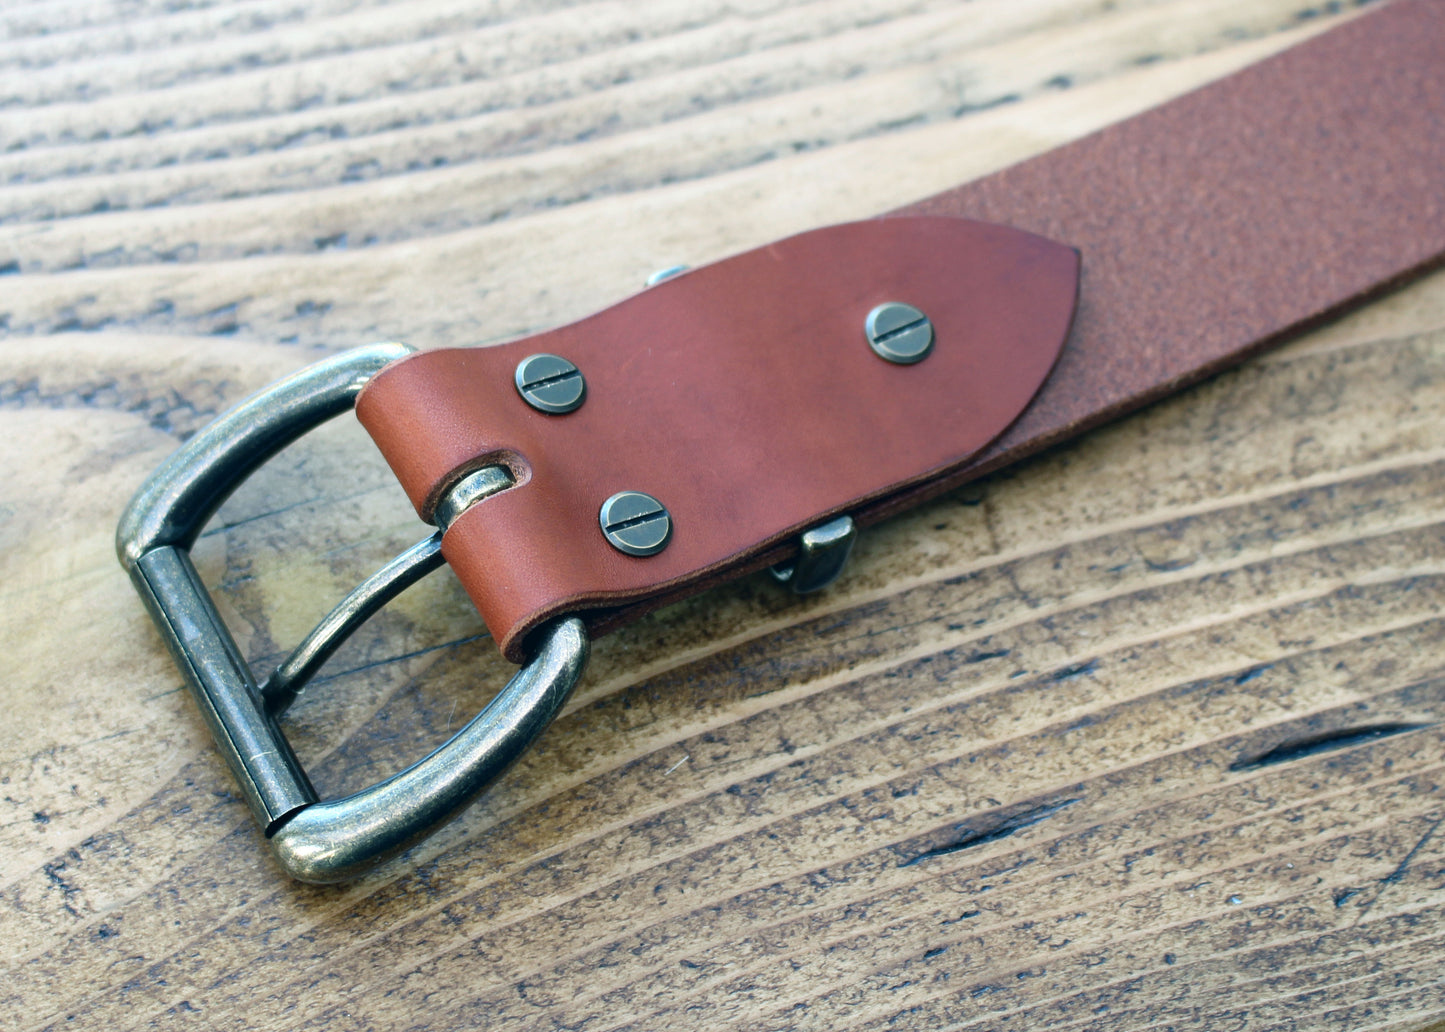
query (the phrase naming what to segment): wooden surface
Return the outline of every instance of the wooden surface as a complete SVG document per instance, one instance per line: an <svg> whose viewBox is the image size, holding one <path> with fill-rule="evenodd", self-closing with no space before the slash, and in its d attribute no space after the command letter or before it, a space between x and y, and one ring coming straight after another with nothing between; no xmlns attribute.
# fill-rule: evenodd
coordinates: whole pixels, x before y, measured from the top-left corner
<svg viewBox="0 0 1445 1032"><path fill-rule="evenodd" d="M111 550L116 514L146 472L213 413L324 352L385 337L427 346L493 341L572 319L633 291L655 267L714 259L797 229L874 214L1045 149L1267 55L1354 12L1305 0L912 0L549 2L545 0L31 0L0 9L0 442L0 648L5 720L0 725L0 1025L7 1028L646 1029L1438 1029L1445 1012L1445 444L1445 275L1421 283L1232 374L869 533L837 587L800 603L759 578L715 591L599 642L580 692L537 749L465 817L401 861L349 888L302 888L279 876ZM243 648L257 663L279 656L350 586L423 532L358 427L338 424L288 451L229 502L194 554ZM415 589L366 629L286 719L291 739L327 794L361 786L420 756L473 713L508 672L445 573Z"/></svg>

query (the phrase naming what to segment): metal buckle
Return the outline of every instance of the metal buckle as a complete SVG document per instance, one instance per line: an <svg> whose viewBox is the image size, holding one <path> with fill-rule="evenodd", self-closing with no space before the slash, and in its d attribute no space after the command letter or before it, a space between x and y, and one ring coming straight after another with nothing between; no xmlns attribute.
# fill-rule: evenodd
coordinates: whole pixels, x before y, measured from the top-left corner
<svg viewBox="0 0 1445 1032"><path fill-rule="evenodd" d="M468 505L512 484L510 476L496 466L477 471L453 487L439 519L442 528L394 560L345 598L260 687L199 579L188 553L205 523L230 493L275 453L311 429L352 406L365 383L386 364L415 350L400 343L358 348L312 365L247 399L191 438L142 485L122 516L117 533L118 554L152 616L281 866L295 878L316 884L348 880L407 847L462 808L515 760L551 721L573 690L588 657L589 640L580 619L564 617L539 630L535 655L477 716L442 746L406 770L348 797L321 801L275 720L336 647L395 595L441 564L440 543L446 524Z"/></svg>

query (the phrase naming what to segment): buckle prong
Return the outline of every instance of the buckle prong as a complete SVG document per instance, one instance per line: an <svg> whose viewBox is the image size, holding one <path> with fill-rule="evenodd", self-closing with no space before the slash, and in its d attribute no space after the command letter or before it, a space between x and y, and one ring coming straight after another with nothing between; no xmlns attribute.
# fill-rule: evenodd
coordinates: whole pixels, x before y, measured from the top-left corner
<svg viewBox="0 0 1445 1032"><path fill-rule="evenodd" d="M359 585L331 610L261 685L260 692L268 714L276 718L285 712L334 651L364 623L404 590L444 564L441 548L442 531L437 531L400 554Z"/></svg>
<svg viewBox="0 0 1445 1032"><path fill-rule="evenodd" d="M388 563L342 600L259 688L190 559L189 550L205 523L230 493L277 451L337 413L349 409L372 374L414 350L398 343L358 348L313 365L240 403L185 443L141 487L122 516L117 533L117 549L281 866L296 879L320 883L348 880L408 846L465 806L546 728L575 687L588 656L588 636L580 619L564 617L539 630L536 654L476 717L433 753L378 784L341 799L322 801L275 721L335 649L366 620L400 592L442 564L441 529ZM511 476L498 466L465 477L466 496L450 505L455 512L511 485Z"/></svg>
<svg viewBox="0 0 1445 1032"><path fill-rule="evenodd" d="M440 546L445 529L468 507L514 484L510 472L501 466L487 466L466 476L445 493L435 509L439 529L389 562L345 597L308 635L262 684L260 689L268 714L278 716L285 712L334 651L362 625L399 594L445 563Z"/></svg>

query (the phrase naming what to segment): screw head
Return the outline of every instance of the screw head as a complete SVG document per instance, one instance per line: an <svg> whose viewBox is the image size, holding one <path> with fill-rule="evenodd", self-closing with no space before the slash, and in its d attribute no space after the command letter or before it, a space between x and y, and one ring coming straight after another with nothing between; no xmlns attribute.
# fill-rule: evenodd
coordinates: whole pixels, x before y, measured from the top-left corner
<svg viewBox="0 0 1445 1032"><path fill-rule="evenodd" d="M549 414L564 414L576 410L585 399L586 385L583 376L573 363L557 355L538 353L523 359L517 366L514 379L517 389L524 400L533 408Z"/></svg>
<svg viewBox="0 0 1445 1032"><path fill-rule="evenodd" d="M603 534L611 545L626 554L636 556L650 556L660 552L668 545L672 528L669 512L656 498L640 492L624 491L613 495L604 502L600 510L599 521Z"/></svg>
<svg viewBox="0 0 1445 1032"><path fill-rule="evenodd" d="M913 306L899 302L889 302L877 306L868 313L865 322L865 333L872 350L887 361L897 364L912 364L920 361L930 353L935 338L931 322L923 312Z"/></svg>

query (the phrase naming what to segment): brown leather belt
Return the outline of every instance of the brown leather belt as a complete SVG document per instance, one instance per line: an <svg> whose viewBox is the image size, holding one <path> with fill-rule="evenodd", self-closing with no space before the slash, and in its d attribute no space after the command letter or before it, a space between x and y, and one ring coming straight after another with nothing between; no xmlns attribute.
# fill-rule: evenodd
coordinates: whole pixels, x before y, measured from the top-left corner
<svg viewBox="0 0 1445 1032"><path fill-rule="evenodd" d="M594 635L717 580L781 560L800 532L843 511L866 523L1168 394L1422 270L1445 252L1445 5L1428 1L1396 4L1091 137L894 213L989 220L1069 244L1084 256L1077 322L1039 398L1014 422L1013 388L1038 381L1015 341L1055 334L1063 285L1009 279L1008 254L987 269L948 248L946 230L892 225L892 218L806 235L686 274L577 324L494 348L421 352L384 371L363 391L357 412L425 520L440 493L467 471L499 455L518 467L519 485L470 510L447 531L442 550L508 657L520 662L526 633L559 613L583 613ZM668 508L674 538L659 555L639 559L616 552L597 531L598 506L622 489L646 492ZM543 416L521 401L511 383L518 361L535 352L554 352L576 363L588 383L585 404L567 416ZM895 367L868 352L864 319L875 303L907 301L933 319L937 344L926 361Z"/></svg>
<svg viewBox="0 0 1445 1032"><path fill-rule="evenodd" d="M525 659L524 635L560 613L584 613L593 635L716 580L786 558L803 530L846 512L865 525L976 454L1020 416L1055 362L1073 315L1079 258L1074 250L1012 229L953 218L885 218L814 231L681 275L581 322L501 346L418 353L380 372L360 395L356 410L425 520L432 521L437 498L473 469L499 462L509 467L517 485L467 509L446 529L441 548L509 659ZM661 552L643 557L618 551L599 530L599 507L618 491L644 492L666 506L672 534ZM563 356L585 376L585 401L569 414L547 414L527 405L513 383L518 362L538 352ZM906 302L929 319L935 345L922 361L900 365L880 358L864 338L869 311L891 301Z"/></svg>
<svg viewBox="0 0 1445 1032"><path fill-rule="evenodd" d="M284 866L309 881L346 878L465 804L557 712L585 654L585 639L561 662L563 616L582 618L592 636L722 579L781 562L824 569L846 555L847 527L875 521L1196 381L1414 276L1445 259L1445 0L1400 0L1262 63L1095 135L879 219L814 231L668 279L584 321L497 347L411 353L375 372L392 350L305 374L191 443L144 487L121 524L121 554L177 657ZM250 676L184 557L199 526L241 476L305 428L276 414L279 398L309 398L311 422L356 399L357 411L422 518L443 528L418 554L387 571L261 687ZM336 641L388 596L436 564L439 546L503 650L533 678L424 763L352 799L319 804L273 721ZM272 735L277 758L253 759Z"/></svg>

